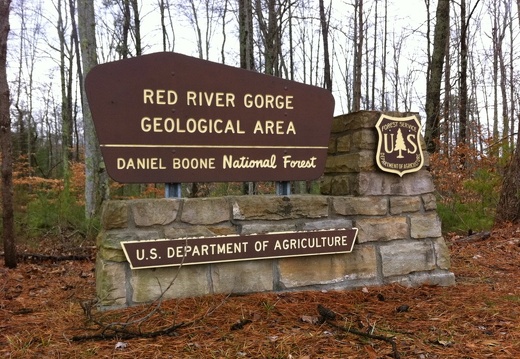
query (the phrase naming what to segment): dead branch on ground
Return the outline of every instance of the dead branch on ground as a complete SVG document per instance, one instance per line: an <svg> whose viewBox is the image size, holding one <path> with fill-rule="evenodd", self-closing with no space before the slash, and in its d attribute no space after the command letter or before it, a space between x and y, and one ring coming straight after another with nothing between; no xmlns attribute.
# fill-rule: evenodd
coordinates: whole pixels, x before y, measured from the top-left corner
<svg viewBox="0 0 520 359"><path fill-rule="evenodd" d="M329 309L324 307L320 303L318 306L318 312L321 318L321 322L326 323L330 326L338 330L371 339L384 341L388 343L392 346L393 356L394 359L400 359L400 355L397 349L397 346L395 342L392 337L390 337L363 332L355 329L351 327L346 327L338 325L334 321L336 317L336 313Z"/></svg>

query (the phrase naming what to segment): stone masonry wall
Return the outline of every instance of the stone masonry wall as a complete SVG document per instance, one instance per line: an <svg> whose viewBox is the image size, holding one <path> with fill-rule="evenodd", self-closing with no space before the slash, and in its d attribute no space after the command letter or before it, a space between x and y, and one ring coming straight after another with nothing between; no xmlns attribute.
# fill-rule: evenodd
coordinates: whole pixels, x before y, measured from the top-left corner
<svg viewBox="0 0 520 359"><path fill-rule="evenodd" d="M375 161L377 134L374 126L381 112L358 112L334 118L326 168L322 183L322 195L260 196L234 196L211 198L153 199L114 201L106 202L102 217L102 230L98 238L98 252L96 264L96 278L97 294L103 307L107 309L134 305L155 300L164 292L164 298L198 296L216 293L248 293L252 292L325 289L330 290L382 285L397 282L407 285L454 285L454 275L449 271L450 263L449 252L441 233L441 223L437 214L433 183L429 172L425 169L401 177L378 170ZM352 253L246 261L134 270L130 269L121 247L120 241L186 238L235 234L243 235L285 231L305 231L351 227L359 228L357 240Z"/></svg>

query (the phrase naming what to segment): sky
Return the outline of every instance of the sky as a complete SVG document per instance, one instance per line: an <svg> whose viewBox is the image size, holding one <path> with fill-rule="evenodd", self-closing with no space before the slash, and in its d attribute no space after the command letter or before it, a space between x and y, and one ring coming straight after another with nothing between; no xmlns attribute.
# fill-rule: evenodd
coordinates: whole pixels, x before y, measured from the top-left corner
<svg viewBox="0 0 520 359"><path fill-rule="evenodd" d="M424 71L424 66L415 62L422 55L418 49L420 43L424 44L424 36L418 31L412 31L421 27L426 20L426 11L424 2L416 1L417 6L411 7L408 2L396 0L389 0L390 32L397 34L396 36L406 33L406 46L403 47L399 62L400 73L415 72L416 78L413 91L418 98L422 97L425 89L425 83L421 79L420 71ZM41 23L44 32L43 36L32 35L29 28L27 36L37 40L38 52L34 80L39 83L41 95L38 97L44 97L45 91L59 91L58 53L57 51L58 43L55 26L57 21L55 5L59 0L44 0ZM162 50L159 12L154 10L156 1L142 1L141 20L143 43L146 44L145 53L150 53ZM183 14L175 15L175 52L193 56L198 56L197 48L193 40L196 32ZM335 116L347 112L346 91L342 76L344 64L339 64L342 56L338 56L333 63L333 95L335 99ZM344 20L353 10L353 6L347 4L351 1L335 0L330 3L332 7L331 16L331 24L348 28L350 24L344 24ZM226 48L231 51L226 58L226 64L237 66L238 42L236 36L229 35L226 40ZM213 45L210 51L210 60L221 62L220 49L222 38L220 34L221 28L216 28L212 40ZM12 21L11 25L14 39L12 49L17 56L19 41L15 35L20 33L19 17L11 16ZM18 73L18 59L10 62L10 78L15 79ZM348 51L339 49L343 45L331 40L331 52ZM412 111L422 112L421 101L412 101ZM107 51L100 49L99 54L100 63L106 57ZM96 10L101 13L100 0L98 0ZM54 100L59 102L59 92L54 95ZM369 17L373 9L365 7ZM25 0L16 0L25 1L33 6L36 2ZM98 36L98 44L104 41ZM228 29L232 28L235 24L229 24ZM381 17L382 10L380 5L379 13ZM30 69L25 69L26 75ZM312 0L315 4L318 0ZM303 82L302 78L298 79Z"/></svg>

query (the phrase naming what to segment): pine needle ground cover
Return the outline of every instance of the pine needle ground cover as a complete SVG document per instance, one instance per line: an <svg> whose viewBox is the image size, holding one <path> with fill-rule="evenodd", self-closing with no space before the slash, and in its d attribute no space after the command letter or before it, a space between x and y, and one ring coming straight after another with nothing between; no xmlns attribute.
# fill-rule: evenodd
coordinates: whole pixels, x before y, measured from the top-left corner
<svg viewBox="0 0 520 359"><path fill-rule="evenodd" d="M24 256L15 270L6 269L0 260L0 358L294 358L520 358L520 227L509 226L493 231L490 236L474 239L454 236L446 238L452 254L452 269L457 279L457 286L406 288L396 284L378 288L364 288L348 291L266 293L245 295L220 295L164 301L153 305L99 313L93 303L95 294L94 251L93 247L84 247L80 255L64 247L59 254L60 244L43 239L37 253L45 253L45 248L53 248L52 256ZM19 253L27 253L20 247Z"/></svg>

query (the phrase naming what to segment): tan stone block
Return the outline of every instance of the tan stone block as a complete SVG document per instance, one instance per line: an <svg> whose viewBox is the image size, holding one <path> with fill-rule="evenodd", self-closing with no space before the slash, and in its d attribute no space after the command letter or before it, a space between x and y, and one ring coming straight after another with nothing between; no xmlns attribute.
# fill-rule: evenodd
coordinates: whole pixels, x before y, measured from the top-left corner
<svg viewBox="0 0 520 359"><path fill-rule="evenodd" d="M213 264L211 268L211 275L214 293L247 293L268 291L273 290L273 269L272 260L254 260L252 261L242 261Z"/></svg>
<svg viewBox="0 0 520 359"><path fill-rule="evenodd" d="M440 237L433 240L433 244L435 252L436 262L438 268L441 269L448 270L451 266L450 251L443 237Z"/></svg>
<svg viewBox="0 0 520 359"><path fill-rule="evenodd" d="M281 285L287 289L318 284L331 284L350 280L375 278L377 274L377 259L374 246L362 246L356 245L351 253L341 254L308 256L304 257L285 258L279 259L279 272Z"/></svg>
<svg viewBox="0 0 520 359"><path fill-rule="evenodd" d="M376 241L386 241L400 239L405 239L409 238L409 228L406 217L398 216L400 217L367 218L359 219L355 221L355 224L358 229L358 242L361 243Z"/></svg>
<svg viewBox="0 0 520 359"><path fill-rule="evenodd" d="M333 119L332 129L331 132L335 133L352 130L363 128L373 128L375 125L381 114L381 112L377 111L358 111L338 116Z"/></svg>
<svg viewBox="0 0 520 359"><path fill-rule="evenodd" d="M210 293L210 288L206 273L208 269L208 265L192 265L194 266L171 267L167 267L151 269L132 270L130 283L133 290L132 301L135 303L144 303L156 300L164 293L163 299L177 298L206 295Z"/></svg>
<svg viewBox="0 0 520 359"><path fill-rule="evenodd" d="M384 277L396 276L409 274L413 272L429 271L435 269L436 263L433 247L430 241L394 241L388 244L380 246L382 272Z"/></svg>
<svg viewBox="0 0 520 359"><path fill-rule="evenodd" d="M205 237L209 237L214 236L214 233L204 226L197 225L195 226L173 227L169 228L165 228L164 232L165 234L165 238L173 239L184 238Z"/></svg>
<svg viewBox="0 0 520 359"><path fill-rule="evenodd" d="M333 176L325 175L320 179L320 194L324 195L328 195L332 194L331 189L332 181L334 178Z"/></svg>
<svg viewBox="0 0 520 359"><path fill-rule="evenodd" d="M337 152L337 142L335 136L330 136L329 140L327 153L329 154L333 154Z"/></svg>
<svg viewBox="0 0 520 359"><path fill-rule="evenodd" d="M416 196L411 197L407 196L391 196L390 199L390 213L393 215L398 215L403 213L412 212L419 212L421 208L421 198Z"/></svg>
<svg viewBox="0 0 520 359"><path fill-rule="evenodd" d="M108 231L103 232L103 236L98 238L98 246L101 247L113 249L121 249L121 242L125 241L148 240L152 240L161 237L159 230L140 230Z"/></svg>
<svg viewBox="0 0 520 359"><path fill-rule="evenodd" d="M344 173L359 172L359 168L358 164L359 160L359 155L355 153L356 154L345 153L347 154L340 154L333 156L328 156L326 160L325 169L325 173Z"/></svg>
<svg viewBox="0 0 520 359"><path fill-rule="evenodd" d="M117 201L108 201L104 204L102 212L101 220L102 224L102 228L106 230L126 228L128 225L128 206L131 201L125 201L119 200Z"/></svg>
<svg viewBox="0 0 520 359"><path fill-rule="evenodd" d="M179 199L145 199L141 200L133 200L131 206L131 210L136 227L143 227L157 225L166 225L173 222L175 219L180 206L181 200Z"/></svg>
<svg viewBox="0 0 520 359"><path fill-rule="evenodd" d="M354 195L355 193L354 188L356 180L358 174L354 173L349 173L351 174L338 175L331 178L330 187L329 193L326 194L337 196Z"/></svg>
<svg viewBox="0 0 520 359"><path fill-rule="evenodd" d="M252 222L250 223L244 223L241 227L241 235L247 235L267 233L277 232L281 232L296 231L296 224L294 223L279 222L269 223L264 223Z"/></svg>
<svg viewBox="0 0 520 359"><path fill-rule="evenodd" d="M436 212L428 212L428 213L413 215L410 216L411 237L417 239L442 237L441 221Z"/></svg>
<svg viewBox="0 0 520 359"><path fill-rule="evenodd" d="M424 195L423 194L422 199L425 212L426 211L432 211L437 209L436 200L436 198L434 194L433 193L429 193Z"/></svg>
<svg viewBox="0 0 520 359"><path fill-rule="evenodd" d="M324 219L312 221L308 221L303 225L302 230L307 231L325 230L332 229L353 228L353 221L344 217L340 218L332 219Z"/></svg>
<svg viewBox="0 0 520 359"><path fill-rule="evenodd" d="M377 133L375 127L370 129L363 129L355 131L351 135L352 149L356 151L363 150L367 150L375 154L377 147L378 142Z"/></svg>
<svg viewBox="0 0 520 359"><path fill-rule="evenodd" d="M349 134L337 137L337 151L334 152L336 153L346 153L350 152L351 148L352 136Z"/></svg>
<svg viewBox="0 0 520 359"><path fill-rule="evenodd" d="M118 250L109 248L102 247L98 248L98 254L99 258L105 261L120 262L126 262L127 260L125 255L122 249Z"/></svg>
<svg viewBox="0 0 520 359"><path fill-rule="evenodd" d="M293 195L289 196L242 196L233 198L233 218L237 220L275 220L305 218L319 218L328 216L328 200L326 196L303 195Z"/></svg>
<svg viewBox="0 0 520 359"><path fill-rule="evenodd" d="M96 262L95 270L96 282L96 292L101 306L124 306L127 304L126 291L126 263L119 263L102 260L100 256L98 256Z"/></svg>
<svg viewBox="0 0 520 359"><path fill-rule="evenodd" d="M182 210L181 221L185 223L206 225L210 224L214 224L231 220L230 206L226 197L215 197L213 198L200 198L186 199Z"/></svg>
<svg viewBox="0 0 520 359"><path fill-rule="evenodd" d="M333 210L340 215L352 216L357 215L369 215L373 216L386 215L388 212L388 201L387 197L374 196L370 197L357 197L350 196L346 197L333 197L332 202Z"/></svg>
<svg viewBox="0 0 520 359"><path fill-rule="evenodd" d="M404 196L419 195L433 192L434 190L433 181L429 172L425 170L421 170L417 172L407 174L401 177L395 174L380 171L376 172L363 172L359 174L358 187L357 193L352 193L360 196L381 195L399 195Z"/></svg>
<svg viewBox="0 0 520 359"><path fill-rule="evenodd" d="M335 156L331 156L327 157L325 167L325 173L354 173L368 171L375 171L376 167L375 156L373 151L363 150L358 151L360 152L352 153L339 154Z"/></svg>

